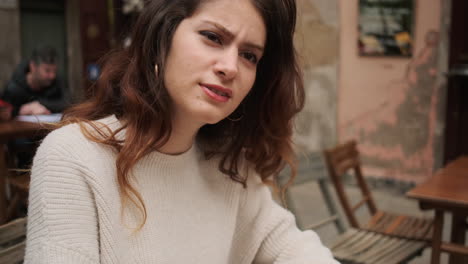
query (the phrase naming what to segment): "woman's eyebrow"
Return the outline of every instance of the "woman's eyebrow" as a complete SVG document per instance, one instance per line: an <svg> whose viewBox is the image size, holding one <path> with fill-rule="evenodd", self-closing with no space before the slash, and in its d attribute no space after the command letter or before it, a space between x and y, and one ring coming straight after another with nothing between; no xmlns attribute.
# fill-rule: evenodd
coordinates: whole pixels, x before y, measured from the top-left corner
<svg viewBox="0 0 468 264"><path fill-rule="evenodd" d="M250 43L246 43L245 46L249 48L259 50L257 51L263 53L264 49L262 46L256 44Z"/></svg>
<svg viewBox="0 0 468 264"><path fill-rule="evenodd" d="M236 36L229 30L225 27L218 23L211 21L205 20L204 22L212 25L222 32L227 38L232 39Z"/></svg>
<svg viewBox="0 0 468 264"><path fill-rule="evenodd" d="M225 27L220 24L213 21L205 20L204 23L207 23L212 25L222 32L224 36L230 40L231 40L235 38L235 35L229 30ZM243 46L249 47L247 48L257 49L258 51L263 53L264 49L264 47L260 45L253 43L247 43Z"/></svg>

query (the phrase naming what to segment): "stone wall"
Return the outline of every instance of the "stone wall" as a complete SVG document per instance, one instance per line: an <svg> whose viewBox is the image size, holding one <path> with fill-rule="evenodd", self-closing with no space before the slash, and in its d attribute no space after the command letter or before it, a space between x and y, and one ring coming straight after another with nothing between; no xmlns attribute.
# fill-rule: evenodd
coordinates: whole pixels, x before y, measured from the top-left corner
<svg viewBox="0 0 468 264"><path fill-rule="evenodd" d="M300 150L304 152L318 151L326 147L332 146L336 141L336 97L338 53L338 13L337 0L297 0L298 12L297 31L295 41L301 60L304 71L304 77L306 92L306 103L303 111L301 112L296 120L296 126L297 132L294 140Z"/></svg>

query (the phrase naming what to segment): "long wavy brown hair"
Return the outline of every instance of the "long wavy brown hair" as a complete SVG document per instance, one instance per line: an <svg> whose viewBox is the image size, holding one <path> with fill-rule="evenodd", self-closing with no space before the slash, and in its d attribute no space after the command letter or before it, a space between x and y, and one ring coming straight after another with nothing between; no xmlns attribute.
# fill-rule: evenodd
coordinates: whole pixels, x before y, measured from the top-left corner
<svg viewBox="0 0 468 264"><path fill-rule="evenodd" d="M140 228L146 223L146 209L141 196L130 182L132 169L139 160L149 153L158 149L166 143L171 133L172 102L164 85L164 67L174 32L181 21L192 15L199 5L214 0L152 0L147 2L133 29L130 46L112 52L106 56L101 76L92 89L90 98L66 111L62 124L79 123L83 132L90 140L111 146L118 152L116 161L117 177L123 205L130 201L140 209L143 219ZM275 183L274 176L288 163L292 169L291 181L295 174L294 155L291 141L293 116L302 109L304 102L304 92L301 72L297 63L293 40L296 18L296 5L294 0L251 0L261 15L267 28L267 39L263 57L258 64L256 78L253 88L236 110L227 118L215 124L209 124L202 127L197 134L197 139L208 159L216 155L220 157L219 170L241 184L246 185L246 176L240 175L238 164L243 158L251 165L265 183ZM122 127L116 131L101 128L94 121L113 114L122 122ZM125 140L118 140L115 135L125 129ZM157 77L154 70L158 64ZM240 120L234 121L238 116L243 116Z"/></svg>

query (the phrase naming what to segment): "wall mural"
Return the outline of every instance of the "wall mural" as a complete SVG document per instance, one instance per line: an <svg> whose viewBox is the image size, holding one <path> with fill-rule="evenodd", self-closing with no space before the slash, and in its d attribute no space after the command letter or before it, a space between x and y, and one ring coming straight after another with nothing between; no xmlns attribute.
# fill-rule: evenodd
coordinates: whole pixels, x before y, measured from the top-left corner
<svg viewBox="0 0 468 264"><path fill-rule="evenodd" d="M425 36L425 45L408 64L400 79L390 82L386 88L388 97L382 103L367 111L363 114L341 126L342 135L346 138L356 138L360 144L360 150L366 169L366 173L371 176L383 177L418 182L424 180L426 176L433 173L434 165L434 143L438 110L440 102L438 101L440 90L436 81L437 73L437 50L440 34L436 31L428 31Z"/></svg>

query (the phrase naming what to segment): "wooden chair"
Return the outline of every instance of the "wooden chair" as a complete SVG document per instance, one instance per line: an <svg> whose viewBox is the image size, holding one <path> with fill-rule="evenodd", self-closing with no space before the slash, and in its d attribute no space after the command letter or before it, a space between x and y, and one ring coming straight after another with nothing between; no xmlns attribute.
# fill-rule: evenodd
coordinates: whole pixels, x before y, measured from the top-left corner
<svg viewBox="0 0 468 264"><path fill-rule="evenodd" d="M336 238L336 242L329 245L329 247L335 257L343 264L392 264L405 263L415 257L420 256L427 244L426 242L396 237L365 230L350 228L347 232Z"/></svg>
<svg viewBox="0 0 468 264"><path fill-rule="evenodd" d="M15 173L15 171L11 171L7 179L10 190L10 198L8 202L6 217L7 220L11 220L15 218L24 216L25 212L21 212L22 208L24 210L27 205L28 201L29 188L30 180L30 175L28 172L24 173Z"/></svg>
<svg viewBox="0 0 468 264"><path fill-rule="evenodd" d="M333 238L333 242L327 245L330 249L335 258L339 260L342 264L393 264L402 263L416 256L420 255L426 244L425 242L394 237L365 230L352 228L346 230L344 223L338 212L334 199L328 189L327 176L327 170L324 162L320 154L315 153L308 156L308 159L302 159L299 165L298 175L293 185L298 185L310 181L317 181L324 203L327 207L329 215L320 220L315 223L304 228L305 225L297 214L297 206L293 206L294 202L290 189L286 193L286 200L290 210L295 214L299 226L304 227L301 229L312 229L317 231L329 224L333 223L337 230L337 236ZM280 174L280 183L285 183L287 179L284 174Z"/></svg>
<svg viewBox="0 0 468 264"><path fill-rule="evenodd" d="M18 153L28 153L32 158L37 148L37 144L32 143L25 146L14 146L10 145L8 148L8 156L6 162L8 166L7 184L10 192L9 193L7 209L6 214L6 221L25 216L26 209L28 201L30 178L30 170L28 169L19 168L19 165L16 157Z"/></svg>
<svg viewBox="0 0 468 264"><path fill-rule="evenodd" d="M26 223L27 219L25 218L20 218L0 226L0 263L11 264L22 263L23 259L24 259L25 249Z"/></svg>
<svg viewBox="0 0 468 264"><path fill-rule="evenodd" d="M358 229L363 229L387 235L391 235L396 237L426 241L430 241L432 236L433 220L429 219L387 212L378 209L373 199L370 191L362 174L358 150L357 145L355 141L350 141L331 149L325 150L324 153L330 177L332 181L345 214L352 227ZM352 206L344 187L342 180L342 176L346 175L350 170L355 177L363 198ZM356 216L356 211L364 205L368 208L371 216L369 221L365 225L361 225Z"/></svg>
<svg viewBox="0 0 468 264"><path fill-rule="evenodd" d="M313 152L306 156L304 156L300 159L296 178L290 187L297 186L312 181L317 181L320 190L330 216L323 224L330 222L334 223L339 233L343 233L345 230L345 225L341 218L338 217L338 210L331 193L328 188L326 182L327 178L327 170L321 153L317 152ZM284 207L289 209L294 214L296 211L296 207L290 189L288 188L285 193L283 204ZM289 171L283 171L279 177L279 182L281 185L285 185L289 178ZM302 229L310 229L314 226L307 226L302 222L300 218L296 218L297 225Z"/></svg>

